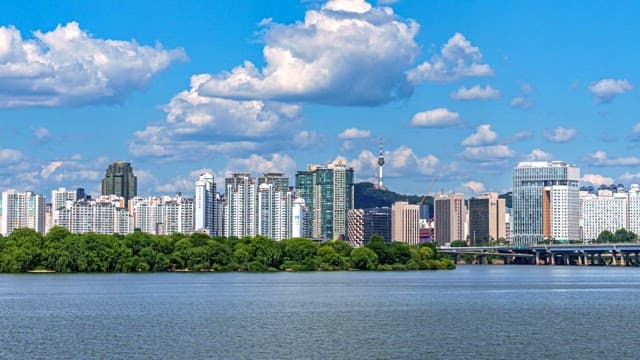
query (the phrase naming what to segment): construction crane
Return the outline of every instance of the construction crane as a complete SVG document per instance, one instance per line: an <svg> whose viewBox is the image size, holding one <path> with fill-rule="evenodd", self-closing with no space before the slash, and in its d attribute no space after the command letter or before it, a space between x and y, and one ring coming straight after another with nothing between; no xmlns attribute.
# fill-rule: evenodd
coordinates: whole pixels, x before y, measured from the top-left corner
<svg viewBox="0 0 640 360"><path fill-rule="evenodd" d="M437 182L437 178L434 178L427 189L427 191L421 199L419 203L417 204L420 206L422 206L426 199L426 197L430 194L433 189L433 188Z"/></svg>

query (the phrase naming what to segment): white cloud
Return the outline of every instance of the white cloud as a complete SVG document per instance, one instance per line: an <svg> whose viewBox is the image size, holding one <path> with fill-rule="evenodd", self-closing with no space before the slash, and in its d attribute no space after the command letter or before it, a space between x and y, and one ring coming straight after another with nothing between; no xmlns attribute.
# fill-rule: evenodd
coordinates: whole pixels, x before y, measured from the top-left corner
<svg viewBox="0 0 640 360"><path fill-rule="evenodd" d="M544 137L548 140L552 142L556 142L560 143L563 142L567 142L573 139L577 133L577 129L569 128L560 127L550 130L544 130Z"/></svg>
<svg viewBox="0 0 640 360"><path fill-rule="evenodd" d="M473 193L478 194L482 193L486 191L486 187L485 186L482 182L474 181L468 181L470 182L463 183L462 186L467 189L471 190Z"/></svg>
<svg viewBox="0 0 640 360"><path fill-rule="evenodd" d="M530 161L548 161L552 160L553 156L553 155L538 148L536 148L531 151L531 153L527 155L527 160Z"/></svg>
<svg viewBox="0 0 640 360"><path fill-rule="evenodd" d="M440 162L438 158L431 154L423 156L419 156L410 148L403 144L394 150L384 152L385 159L384 172L385 176L395 177L400 176L425 175L433 174L437 169ZM353 167L357 177L367 178L371 175L377 174L377 161L378 155L375 154L368 150L363 150L356 159L346 162ZM339 158L346 160L344 157Z"/></svg>
<svg viewBox="0 0 640 360"><path fill-rule="evenodd" d="M0 149L0 164L7 164L19 162L23 158L23 154L19 150L11 149Z"/></svg>
<svg viewBox="0 0 640 360"><path fill-rule="evenodd" d="M519 96L512 98L510 102L510 107L514 108L518 108L525 109L530 108L533 104L531 101L526 98L522 96Z"/></svg>
<svg viewBox="0 0 640 360"><path fill-rule="evenodd" d="M477 160L481 161L488 160L496 160L513 157L516 153L506 145L493 145L489 146L480 146L466 147L461 156L469 160Z"/></svg>
<svg viewBox="0 0 640 360"><path fill-rule="evenodd" d="M54 161L44 165L43 164L40 174L41 177L46 179L50 177L63 163L62 161Z"/></svg>
<svg viewBox="0 0 640 360"><path fill-rule="evenodd" d="M488 64L483 63L482 54L479 48L474 46L460 33L455 33L442 48L440 53L435 55L428 61L411 70L407 73L407 77L412 84L417 84L427 81L445 82L454 81L464 77L476 77L493 75L493 71Z"/></svg>
<svg viewBox="0 0 640 360"><path fill-rule="evenodd" d="M158 45L154 47L140 45L133 41L122 41L96 38L80 28L77 22L71 22L64 25L58 25L55 30L47 32L35 31L32 39L23 39L19 30L12 26L0 26L0 108L39 106L70 106L101 103L121 102L130 92L145 88L153 76L167 67L174 61L187 59L183 49L167 50Z"/></svg>
<svg viewBox="0 0 640 360"><path fill-rule="evenodd" d="M606 177L598 174L585 174L581 179L581 181L595 185L609 185L614 183L614 179L610 177Z"/></svg>
<svg viewBox="0 0 640 360"><path fill-rule="evenodd" d="M338 136L338 138L343 139L357 139L368 138L372 135L370 130L365 130L354 128L348 128L341 132Z"/></svg>
<svg viewBox="0 0 640 360"><path fill-rule="evenodd" d="M190 156L233 153L240 154L261 150L280 142L282 146L290 146L292 138L294 145L298 142L311 141L314 133L308 132L304 133L296 130L302 122L299 106L258 100L240 101L202 96L196 90L199 85L209 80L211 75L194 75L191 80L191 89L178 94L163 108L167 114L166 122L148 125L145 129L134 133L134 137L129 144L129 152L135 156L159 157L174 160Z"/></svg>
<svg viewBox="0 0 640 360"><path fill-rule="evenodd" d="M466 138L462 142L462 146L477 146L493 144L497 139L497 134L491 130L491 124L484 124L478 126L475 133L472 134Z"/></svg>
<svg viewBox="0 0 640 360"><path fill-rule="evenodd" d="M264 44L263 53L265 65L261 70L248 60L228 72L213 75L199 86L198 91L202 95L248 101L253 99L318 103L334 105L377 105L410 95L414 87L407 82L405 73L414 63L420 49L414 40L420 26L414 21L402 19L394 14L392 9L387 7L374 7L361 0L328 1L321 9L308 10L303 21L287 25L270 23L264 30Z"/></svg>
<svg viewBox="0 0 640 360"><path fill-rule="evenodd" d="M280 172L291 175L296 171L296 163L294 159L287 154L273 153L270 158L266 158L260 155L253 154L245 158L233 158L229 160L226 166L228 170L226 171L227 173L240 172L245 172L262 174L269 172Z"/></svg>
<svg viewBox="0 0 640 360"><path fill-rule="evenodd" d="M631 140L636 141L640 140L640 123L638 123L633 126L632 125L631 134Z"/></svg>
<svg viewBox="0 0 640 360"><path fill-rule="evenodd" d="M596 82L592 82L589 86L588 89L597 101L603 103L607 103L613 100L617 96L621 95L632 90L633 88L632 84L628 80L624 79L603 79Z"/></svg>
<svg viewBox="0 0 640 360"><path fill-rule="evenodd" d="M39 141L43 141L51 137L50 133L48 129L43 127L36 127L31 130L33 130L33 134L36 138Z"/></svg>
<svg viewBox="0 0 640 360"><path fill-rule="evenodd" d="M517 142L534 137L534 133L529 130L525 130L527 131L520 131L508 137L504 142L507 143L513 143Z"/></svg>
<svg viewBox="0 0 640 360"><path fill-rule="evenodd" d="M499 99L501 94L499 90L495 89L489 85L485 86L484 88L479 85L474 86L469 88L462 86L456 91L451 93L450 96L452 99L459 100L488 100Z"/></svg>
<svg viewBox="0 0 640 360"><path fill-rule="evenodd" d="M415 127L448 127L453 126L460 123L460 117L459 113L451 111L445 108L438 108L434 109L421 112L417 113L412 117L411 125Z"/></svg>
<svg viewBox="0 0 640 360"><path fill-rule="evenodd" d="M591 154L586 157L585 161L594 166L636 166L640 165L640 158L633 156L613 158L609 158L605 151L596 151L595 153Z"/></svg>
<svg viewBox="0 0 640 360"><path fill-rule="evenodd" d="M619 180L624 182L631 183L636 183L640 181L640 173L635 173L625 172L624 174L619 177Z"/></svg>

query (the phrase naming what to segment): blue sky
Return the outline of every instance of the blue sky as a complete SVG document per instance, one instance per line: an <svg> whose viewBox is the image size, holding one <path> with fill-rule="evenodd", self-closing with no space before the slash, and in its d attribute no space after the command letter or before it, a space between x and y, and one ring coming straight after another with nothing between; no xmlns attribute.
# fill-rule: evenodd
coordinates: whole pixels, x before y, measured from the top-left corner
<svg viewBox="0 0 640 360"><path fill-rule="evenodd" d="M637 2L473 1L304 1L276 1L136 1L10 2L0 13L0 187L46 193L59 186L84 187L95 194L108 162L130 160L139 178L140 194L193 193L193 181L205 168L213 172L218 182L231 172L283 171L291 175L309 163L327 163L342 158L355 168L358 180L369 180L374 176L378 137L384 139L386 184L399 193L422 193L436 177L439 189L464 192L470 196L481 191L509 191L512 168L521 160L565 160L581 167L584 184L640 183L640 117L637 113L640 53L640 27L635 18L640 6Z"/></svg>

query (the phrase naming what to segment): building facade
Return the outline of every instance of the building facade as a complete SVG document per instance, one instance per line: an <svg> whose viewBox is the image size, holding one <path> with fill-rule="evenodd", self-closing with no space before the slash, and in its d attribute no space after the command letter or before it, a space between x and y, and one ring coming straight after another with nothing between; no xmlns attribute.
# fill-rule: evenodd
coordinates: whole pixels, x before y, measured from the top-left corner
<svg viewBox="0 0 640 360"><path fill-rule="evenodd" d="M230 178L225 179L224 227L224 236L229 237L236 237L255 236L258 232L257 205L258 207L258 200L257 196L258 190L257 180L246 173L236 173Z"/></svg>
<svg viewBox="0 0 640 360"><path fill-rule="evenodd" d="M24 192L18 192L11 190L2 192L1 202L1 208L2 220L0 223L0 232L3 236L7 236L14 230L20 228L30 228L42 234L45 234L45 196L36 194L30 191Z"/></svg>
<svg viewBox="0 0 640 360"><path fill-rule="evenodd" d="M435 240L439 246L443 246L457 240L466 240L466 225L467 213L465 204L464 195L460 193L454 193L450 194L437 194L434 198L434 215L435 219L434 230Z"/></svg>
<svg viewBox="0 0 640 360"><path fill-rule="evenodd" d="M128 207L128 200L136 196L137 196L137 178L134 174L131 164L127 162L116 162L111 164L110 164L106 170L105 175L102 181L102 195L116 195L124 198L125 207Z"/></svg>
<svg viewBox="0 0 640 360"><path fill-rule="evenodd" d="M392 205L391 212L391 240L411 244L420 244L420 206L418 205L409 204L406 202L397 202Z"/></svg>
<svg viewBox="0 0 640 360"><path fill-rule="evenodd" d="M580 170L576 166L559 161L551 162L522 162L514 169L513 178L512 236L514 245L536 244L545 240L561 241L578 240L580 236L579 223L579 190Z"/></svg>
<svg viewBox="0 0 640 360"><path fill-rule="evenodd" d="M386 206L381 208L359 209L351 209L348 214L347 239L352 247L358 247L366 245L372 236L375 234L382 236L387 243L391 243L391 209Z"/></svg>
<svg viewBox="0 0 640 360"><path fill-rule="evenodd" d="M316 239L340 239L346 237L348 211L354 207L354 173L352 168L347 168L343 162L335 162L325 167L310 164L307 171L297 171L296 176L296 196L303 199L308 210L305 228L309 230L306 236Z"/></svg>
<svg viewBox="0 0 640 360"><path fill-rule="evenodd" d="M223 232L220 225L221 221L220 214L221 216L220 201L220 197L217 193L213 174L209 173L203 173L195 183L194 212L194 229L197 231L203 231L212 236L222 236Z"/></svg>
<svg viewBox="0 0 640 360"><path fill-rule="evenodd" d="M500 239L506 239L505 212L505 199L500 199L497 193L493 192L484 194L469 200L468 204L469 220L469 241L472 246L481 246L490 244L493 241Z"/></svg>

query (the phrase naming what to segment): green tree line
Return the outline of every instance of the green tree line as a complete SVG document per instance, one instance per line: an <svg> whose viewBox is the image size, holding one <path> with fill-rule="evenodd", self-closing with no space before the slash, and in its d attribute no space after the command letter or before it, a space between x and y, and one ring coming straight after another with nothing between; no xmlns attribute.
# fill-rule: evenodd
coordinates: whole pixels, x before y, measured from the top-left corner
<svg viewBox="0 0 640 360"><path fill-rule="evenodd" d="M243 271L260 272L269 271L364 270L415 270L452 269L456 267L451 259L440 257L434 244L415 246L396 242L387 245L381 236L374 235L366 246L353 249L344 241L333 241L317 243L305 238L296 238L280 241L261 236L240 238L213 238L205 234L195 233L190 235L176 234L169 236L137 232L129 235L73 234L61 227L54 227L44 236L31 229L17 229L6 237L0 237L0 272L25 272L35 270L49 270L59 272L155 272L182 270L197 271Z"/></svg>
<svg viewBox="0 0 640 360"><path fill-rule="evenodd" d="M617 230L613 234L611 231L605 230L600 233L595 241L597 243L633 243L637 241L637 235L633 232L622 228Z"/></svg>

